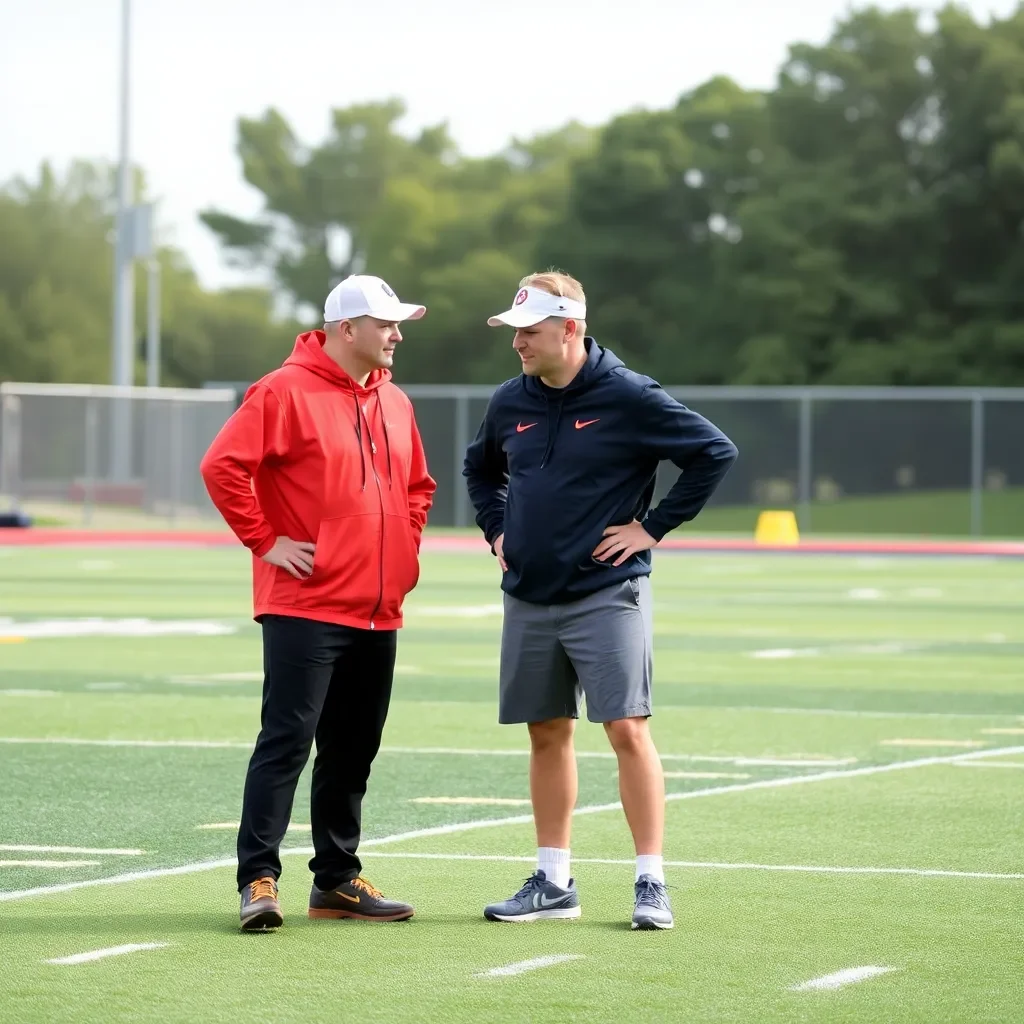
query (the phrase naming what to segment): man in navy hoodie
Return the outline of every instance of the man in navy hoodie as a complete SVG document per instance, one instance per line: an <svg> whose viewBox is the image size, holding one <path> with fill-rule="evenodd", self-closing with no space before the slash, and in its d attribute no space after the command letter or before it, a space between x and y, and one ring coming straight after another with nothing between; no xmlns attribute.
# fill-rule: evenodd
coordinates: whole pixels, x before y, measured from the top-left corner
<svg viewBox="0 0 1024 1024"><path fill-rule="evenodd" d="M501 566L504 612L500 676L499 722L528 724L531 741L530 786L538 844L538 868L515 897L486 907L485 918L498 921L578 918L582 912L570 868L571 815L578 797L573 735L584 694L589 720L602 723L618 759L621 798L637 853L633 929L665 929L674 925L663 872L664 776L646 721L651 714L652 648L651 551L669 531L696 517L737 457L736 446L709 421L671 398L654 379L630 371L614 354L586 334L586 302L580 283L555 271L525 277L510 309L487 322L515 328L513 344L524 372L496 389L477 435L465 454L464 472L477 521ZM651 505L659 461L671 460L683 474L655 509Z"/></svg>

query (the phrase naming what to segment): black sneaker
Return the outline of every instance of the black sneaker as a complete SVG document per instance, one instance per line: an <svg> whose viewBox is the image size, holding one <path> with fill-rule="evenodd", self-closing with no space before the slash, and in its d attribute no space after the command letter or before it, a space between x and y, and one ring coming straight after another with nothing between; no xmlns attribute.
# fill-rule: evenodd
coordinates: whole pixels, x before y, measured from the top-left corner
<svg viewBox="0 0 1024 1024"><path fill-rule="evenodd" d="M644 874L635 882L635 906L631 926L633 930L663 930L672 929L674 925L672 909L665 885L655 879L652 875Z"/></svg>
<svg viewBox="0 0 1024 1024"><path fill-rule="evenodd" d="M569 880L568 888L564 889L548 881L544 870L537 870L525 883L518 893L510 899L485 907L484 915L487 920L525 922L548 919L578 919L581 915L581 907L573 878Z"/></svg>
<svg viewBox="0 0 1024 1024"><path fill-rule="evenodd" d="M240 913L241 927L243 931L266 931L282 927L283 917L278 899L278 886L274 877L266 876L253 881L242 890Z"/></svg>
<svg viewBox="0 0 1024 1024"><path fill-rule="evenodd" d="M414 915L414 908L409 904L385 899L382 893L360 877L340 884L333 890L326 891L318 889L314 883L311 890L308 915L312 919L352 919L372 921L406 921Z"/></svg>

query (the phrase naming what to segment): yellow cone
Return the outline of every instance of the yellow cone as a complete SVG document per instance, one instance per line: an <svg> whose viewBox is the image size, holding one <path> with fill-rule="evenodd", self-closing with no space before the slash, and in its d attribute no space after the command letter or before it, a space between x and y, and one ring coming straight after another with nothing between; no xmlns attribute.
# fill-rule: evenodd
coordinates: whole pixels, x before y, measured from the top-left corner
<svg viewBox="0 0 1024 1024"><path fill-rule="evenodd" d="M799 544L799 532L795 514L791 511L783 511L767 510L761 512L758 517L755 534L755 541L759 544L777 546L794 546Z"/></svg>

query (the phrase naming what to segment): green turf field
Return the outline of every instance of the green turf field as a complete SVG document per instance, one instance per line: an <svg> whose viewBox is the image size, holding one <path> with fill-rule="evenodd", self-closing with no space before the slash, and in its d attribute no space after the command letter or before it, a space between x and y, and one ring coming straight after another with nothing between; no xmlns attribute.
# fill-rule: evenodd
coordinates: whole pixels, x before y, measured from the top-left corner
<svg viewBox="0 0 1024 1024"><path fill-rule="evenodd" d="M580 724L580 800L573 844L583 920L517 926L485 923L482 905L513 893L532 866L524 730L496 726L495 696L500 606L494 560L478 555L427 555L400 642L396 697L366 804L365 874L386 892L415 902L418 916L406 925L308 921L308 777L300 786L281 884L286 926L274 935L239 935L233 870L234 824L259 711L260 634L249 618L248 562L239 550L117 548L0 548L0 825L0 1022L272 1021L617 1022L1018 1022L1024 1018L1024 562L861 557L657 555L654 581L657 635L654 732L668 772L667 851L677 928L665 933L631 933L633 853L617 801L616 769L599 728ZM799 987L858 967L887 970L836 988ZM49 961L135 945L152 947L75 964Z"/></svg>

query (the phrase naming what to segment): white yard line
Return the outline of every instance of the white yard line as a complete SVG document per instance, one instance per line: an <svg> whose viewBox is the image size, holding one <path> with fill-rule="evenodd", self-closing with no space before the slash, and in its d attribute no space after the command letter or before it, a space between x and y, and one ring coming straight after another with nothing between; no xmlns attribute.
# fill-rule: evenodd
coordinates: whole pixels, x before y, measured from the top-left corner
<svg viewBox="0 0 1024 1024"><path fill-rule="evenodd" d="M833 990L890 972L895 969L888 967L868 966L847 969L802 983L791 987L791 991L810 991Z"/></svg>
<svg viewBox="0 0 1024 1024"><path fill-rule="evenodd" d="M34 738L12 737L0 737L0 744L15 745L59 745L138 748L224 749L235 749L251 751L255 745L251 742L187 740L137 740L115 739L95 739L60 737Z"/></svg>
<svg viewBox="0 0 1024 1024"><path fill-rule="evenodd" d="M731 793L783 787L871 775L934 765L956 763L963 760L1022 754L1023 746L925 758L866 767L776 778L669 794L666 801L694 799ZM0 892L0 902L4 902L102 885L121 884L155 878L184 875L236 866L236 857L231 857L170 867L126 873L120 875L13 891ZM412 839L453 834L493 827L533 823L532 813L501 818L469 821L408 831L361 842L360 848L369 848ZM620 802L580 807L573 812L577 816L622 809ZM311 855L314 851L309 847L281 851L282 855Z"/></svg>
<svg viewBox="0 0 1024 1024"><path fill-rule="evenodd" d="M34 868L55 869L91 867L100 866L103 862L88 860L57 860L35 859L0 859L0 868Z"/></svg>
<svg viewBox="0 0 1024 1024"><path fill-rule="evenodd" d="M1003 881L1024 881L1024 873L999 873L920 868L893 867L815 865L794 865L666 860L663 866L684 869L734 871L759 871L793 873L812 873L846 875L893 875ZM470 861L536 864L536 856L484 855L471 854L399 852L374 850L367 855L371 858L452 861ZM635 867L635 859L574 858L572 864L586 864Z"/></svg>
<svg viewBox="0 0 1024 1024"><path fill-rule="evenodd" d="M959 767L984 768L999 768L1024 769L1024 762L972 762L962 762L957 765Z"/></svg>
<svg viewBox="0 0 1024 1024"><path fill-rule="evenodd" d="M73 965L96 961L110 957L124 955L134 952L166 948L169 943L156 942L150 943L128 944L104 949L96 950L48 960L43 962L58 965Z"/></svg>
<svg viewBox="0 0 1024 1024"><path fill-rule="evenodd" d="M0 844L0 852L40 853L80 854L87 855L130 856L140 856L145 852L140 849L88 848L65 846L6 844Z"/></svg>
<svg viewBox="0 0 1024 1024"><path fill-rule="evenodd" d="M220 831L236 831L240 826L240 822L220 822L216 823L201 824L196 826L197 830ZM307 832L311 831L311 824L290 823L287 828L287 832Z"/></svg>
<svg viewBox="0 0 1024 1024"><path fill-rule="evenodd" d="M530 799L486 797L474 797L464 796L458 797L428 796L424 797L412 798L409 802L426 805L480 805L503 806L530 806Z"/></svg>
<svg viewBox="0 0 1024 1024"><path fill-rule="evenodd" d="M985 746L985 741L948 739L910 738L899 738L879 741L881 746L892 747L941 748L955 748L964 749L981 748Z"/></svg>
<svg viewBox="0 0 1024 1024"><path fill-rule="evenodd" d="M59 737L43 738L0 737L0 744L17 745L42 744L137 748L226 749L238 749L251 751L254 743L234 741L93 739ZM739 755L661 754L662 761L679 761L766 767L836 767L856 763L857 758L840 758L766 757ZM529 757L529 749L496 749L441 747L385 747L380 748L380 753L426 756L496 756ZM577 751L576 756L581 759L616 760L613 750L603 751Z"/></svg>
<svg viewBox="0 0 1024 1024"><path fill-rule="evenodd" d="M545 968L571 961L582 959L581 955L565 954L554 954L535 958L491 969L475 975L479 977L504 977L520 975L527 972Z"/></svg>

